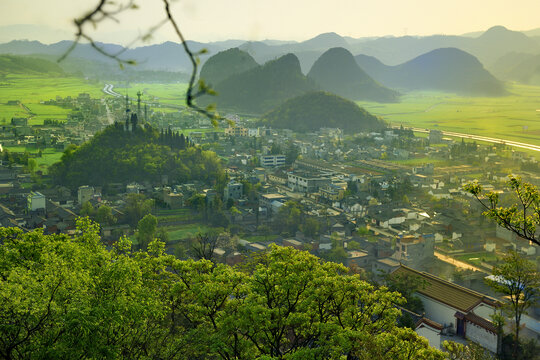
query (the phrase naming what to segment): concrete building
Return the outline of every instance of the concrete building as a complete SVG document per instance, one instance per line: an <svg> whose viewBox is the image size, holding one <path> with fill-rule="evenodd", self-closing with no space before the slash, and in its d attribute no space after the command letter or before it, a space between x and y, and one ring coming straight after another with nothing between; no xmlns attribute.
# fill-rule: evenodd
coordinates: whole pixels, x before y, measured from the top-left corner
<svg viewBox="0 0 540 360"><path fill-rule="evenodd" d="M93 198L94 194L95 191L93 187L86 185L82 186L80 186L77 193L78 197L78 201L79 205L81 205L89 201Z"/></svg>
<svg viewBox="0 0 540 360"><path fill-rule="evenodd" d="M428 235L416 237L411 235L405 235L407 236L398 237L396 241L396 253L397 259L408 266L419 267L421 263L427 260L433 259L434 255L434 235Z"/></svg>
<svg viewBox="0 0 540 360"><path fill-rule="evenodd" d="M294 191L298 192L307 193L317 192L320 188L326 185L331 183L331 178L326 176L308 173L306 172L295 172L288 174L288 187Z"/></svg>
<svg viewBox="0 0 540 360"><path fill-rule="evenodd" d="M31 211L41 211L39 210L45 211L46 207L46 197L42 194L38 192L32 192L28 195L27 199L28 205L28 210Z"/></svg>
<svg viewBox="0 0 540 360"><path fill-rule="evenodd" d="M224 197L225 201L231 198L236 200L241 198L243 195L243 185L240 183L235 182L232 182L228 183L224 190Z"/></svg>
<svg viewBox="0 0 540 360"><path fill-rule="evenodd" d="M272 167L281 166L285 165L286 157L287 156L283 155L279 154L280 155L261 155L260 158L260 165L264 167Z"/></svg>

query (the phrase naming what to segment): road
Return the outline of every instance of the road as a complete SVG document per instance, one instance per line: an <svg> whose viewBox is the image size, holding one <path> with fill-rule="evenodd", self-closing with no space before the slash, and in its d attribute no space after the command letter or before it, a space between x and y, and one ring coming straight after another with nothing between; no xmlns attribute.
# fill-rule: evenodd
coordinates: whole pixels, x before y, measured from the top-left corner
<svg viewBox="0 0 540 360"><path fill-rule="evenodd" d="M455 259L451 257L445 255L439 252L435 251L434 254L438 259L462 269L466 269L475 271L479 271L485 273L489 275L489 273L485 270L480 268L461 261Z"/></svg>
<svg viewBox="0 0 540 360"><path fill-rule="evenodd" d="M474 135L454 132L448 131L440 131L445 136L447 136L463 138L493 143L506 145L533 151L540 151L540 145L536 145L519 142L503 139ZM431 129L417 128L408 128L416 132L429 133ZM394 126L394 128L399 128L398 126Z"/></svg>
<svg viewBox="0 0 540 360"><path fill-rule="evenodd" d="M111 84L105 84L103 89L102 90L105 94L110 95L116 97L122 97L122 95L118 93L113 90L113 85Z"/></svg>

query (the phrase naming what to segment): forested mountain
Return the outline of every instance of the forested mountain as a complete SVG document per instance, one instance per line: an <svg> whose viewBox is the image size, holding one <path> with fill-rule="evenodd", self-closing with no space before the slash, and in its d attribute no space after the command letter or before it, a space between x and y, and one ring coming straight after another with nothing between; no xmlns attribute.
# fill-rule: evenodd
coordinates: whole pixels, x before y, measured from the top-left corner
<svg viewBox="0 0 540 360"><path fill-rule="evenodd" d="M219 107L225 109L232 109L237 111L258 114L264 113L288 99L315 89L315 83L302 74L298 59L294 54L289 54L247 71L230 77L215 86L214 90L219 94L215 97L207 96L199 100L203 104L216 102Z"/></svg>
<svg viewBox="0 0 540 360"><path fill-rule="evenodd" d="M207 83L214 86L231 76L247 71L258 66L257 62L247 53L237 48L231 48L231 49L223 51L211 57L206 61L201 69L200 75L199 77Z"/></svg>
<svg viewBox="0 0 540 360"><path fill-rule="evenodd" d="M51 166L49 171L56 183L75 188L84 184L105 186L110 183L125 183L137 181L159 180L162 175L168 175L169 179L176 182L183 182L195 179L210 182L215 181L222 173L221 164L215 153L188 146L186 140L182 141L183 135L167 134L161 134L153 128L137 128L134 132L125 131L123 125L116 123L99 132L89 141L78 147L73 146L67 149L59 162Z"/></svg>
<svg viewBox="0 0 540 360"><path fill-rule="evenodd" d="M338 47L326 51L315 63L308 74L308 77L314 80L323 90L331 92L351 100L368 100L380 102L396 102L398 99L398 93L381 85L375 81L363 70L359 66L350 52L344 48Z"/></svg>
<svg viewBox="0 0 540 360"><path fill-rule="evenodd" d="M384 128L385 124L381 119L371 114L353 102L333 94L319 91L320 92L311 92L291 99L266 114L262 118L262 122L266 125L277 128L286 128L301 132L317 130L322 127L340 128L349 132L376 130Z"/></svg>
<svg viewBox="0 0 540 360"><path fill-rule="evenodd" d="M41 73L54 74L59 75L64 73L62 69L58 64L42 59L32 57L9 55L0 55L0 74L6 74L11 73L24 74Z"/></svg>
<svg viewBox="0 0 540 360"><path fill-rule="evenodd" d="M453 92L466 95L481 96L498 96L506 94L503 83L492 76L474 56L455 48L436 49L398 66L387 66L372 57L360 55L355 58L359 65L376 80L387 86L398 89L415 90L435 90Z"/></svg>

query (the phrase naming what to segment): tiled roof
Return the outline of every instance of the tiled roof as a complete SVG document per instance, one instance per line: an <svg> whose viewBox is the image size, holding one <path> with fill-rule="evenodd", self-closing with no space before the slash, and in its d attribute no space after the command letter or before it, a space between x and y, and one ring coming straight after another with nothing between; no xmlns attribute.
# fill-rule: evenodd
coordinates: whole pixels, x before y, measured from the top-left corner
<svg viewBox="0 0 540 360"><path fill-rule="evenodd" d="M392 272L392 276L418 276L424 280L425 285L417 290L418 293L450 306L465 313L469 312L473 308L481 302L494 306L497 304L496 300L485 295L447 281L428 273L418 271L403 265Z"/></svg>
<svg viewBox="0 0 540 360"><path fill-rule="evenodd" d="M478 316L473 313L469 313L464 316L465 320L481 327L496 334L497 333L498 333L497 329L494 324L490 321Z"/></svg>

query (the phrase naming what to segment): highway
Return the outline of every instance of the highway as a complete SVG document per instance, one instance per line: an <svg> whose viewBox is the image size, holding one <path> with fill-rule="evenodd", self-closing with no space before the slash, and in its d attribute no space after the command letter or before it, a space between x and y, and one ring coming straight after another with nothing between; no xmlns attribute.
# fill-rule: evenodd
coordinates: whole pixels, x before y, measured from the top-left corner
<svg viewBox="0 0 540 360"><path fill-rule="evenodd" d="M105 94L110 95L116 97L122 97L122 95L118 93L113 90L113 85L111 84L105 84L103 89L102 90Z"/></svg>
<svg viewBox="0 0 540 360"><path fill-rule="evenodd" d="M448 131L441 131L442 135L447 136L456 137L474 140L506 145L533 151L540 151L540 145L536 145L519 142L510 140L488 137L476 135L466 134ZM425 133L429 133L431 129L417 128L406 128L418 132ZM394 128L399 128L398 126L394 126Z"/></svg>

